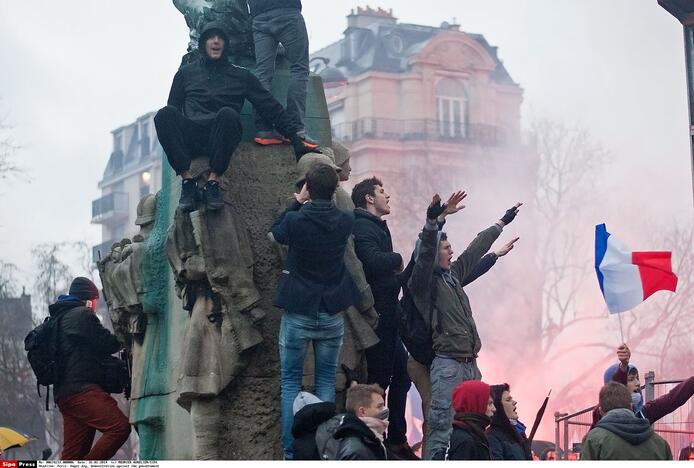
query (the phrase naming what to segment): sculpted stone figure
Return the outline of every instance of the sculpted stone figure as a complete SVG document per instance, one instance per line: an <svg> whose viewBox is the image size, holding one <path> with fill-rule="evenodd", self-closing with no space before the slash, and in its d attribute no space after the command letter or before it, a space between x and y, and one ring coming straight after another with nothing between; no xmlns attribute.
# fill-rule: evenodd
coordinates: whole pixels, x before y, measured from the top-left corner
<svg viewBox="0 0 694 468"><path fill-rule="evenodd" d="M229 50L232 59L240 57L254 57L253 42L250 17L246 0L173 0L173 4L184 16L190 31L190 40L188 48L188 53L183 59L183 63L188 63L198 57L198 42L200 31L205 24L211 21L222 22L225 26L230 39Z"/></svg>
<svg viewBox="0 0 694 468"><path fill-rule="evenodd" d="M258 306L260 295L253 282L253 255L245 225L229 203L225 202L224 207L218 211L200 210L187 213L177 209L167 237L167 255L175 276L176 290L190 316L184 336L178 382L178 403L190 412L193 424L194 440L194 455L196 459L216 459L220 457L218 438L221 429L220 402L217 397L247 365L248 351L263 341L256 324L266 315ZM203 159L196 159L192 168L199 178L207 168L201 167Z"/></svg>
<svg viewBox="0 0 694 468"><path fill-rule="evenodd" d="M125 346L131 357L132 378L131 383L131 424L137 424L133 419L138 399L143 396L142 382L143 376L143 339L148 320L143 312L144 289L142 268L145 251L145 242L152 230L156 214L156 195L148 194L139 201L137 208L137 217L134 223L140 226L140 231L132 239L125 239L113 245L110 253L97 263L115 335Z"/></svg>

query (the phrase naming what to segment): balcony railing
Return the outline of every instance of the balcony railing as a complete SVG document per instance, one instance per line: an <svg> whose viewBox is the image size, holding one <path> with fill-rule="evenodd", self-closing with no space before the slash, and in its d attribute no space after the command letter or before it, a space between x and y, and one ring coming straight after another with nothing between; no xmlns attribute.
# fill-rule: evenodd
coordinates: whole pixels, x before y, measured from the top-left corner
<svg viewBox="0 0 694 468"><path fill-rule="evenodd" d="M411 141L431 141L473 144L485 146L500 146L506 144L508 139L505 129L497 126L482 124L465 124L427 119L411 119L407 120L379 118L364 118L353 121L337 124L333 127L333 135L342 141L351 142L367 139Z"/></svg>
<svg viewBox="0 0 694 468"><path fill-rule="evenodd" d="M128 194L123 192L114 192L97 199L92 202L92 223L104 223L118 221L128 218Z"/></svg>

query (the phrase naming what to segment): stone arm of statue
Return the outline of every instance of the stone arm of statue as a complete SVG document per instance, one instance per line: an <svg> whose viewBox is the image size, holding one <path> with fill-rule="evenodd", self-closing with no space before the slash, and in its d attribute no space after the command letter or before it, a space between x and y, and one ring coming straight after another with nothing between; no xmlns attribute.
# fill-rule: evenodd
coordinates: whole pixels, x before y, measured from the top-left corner
<svg viewBox="0 0 694 468"><path fill-rule="evenodd" d="M167 102L167 104L176 108L182 112L185 99L185 91L182 74L178 70L174 77Z"/></svg>
<svg viewBox="0 0 694 468"><path fill-rule="evenodd" d="M284 245L288 245L290 238L290 231L287 216L290 212L298 211L302 206L298 201L294 201L275 221L272 226L268 236L270 240Z"/></svg>
<svg viewBox="0 0 694 468"><path fill-rule="evenodd" d="M274 97L270 92L263 87L257 77L250 72L247 72L246 83L246 97L265 121L273 124L278 131L288 138L294 136L299 129L296 123L292 122L283 107Z"/></svg>

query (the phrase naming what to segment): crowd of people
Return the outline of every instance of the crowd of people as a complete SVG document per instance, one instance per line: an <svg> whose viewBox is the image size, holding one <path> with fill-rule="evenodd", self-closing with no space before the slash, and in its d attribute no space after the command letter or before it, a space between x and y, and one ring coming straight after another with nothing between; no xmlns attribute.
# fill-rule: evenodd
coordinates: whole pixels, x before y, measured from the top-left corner
<svg viewBox="0 0 694 468"><path fill-rule="evenodd" d="M508 383L489 385L483 381L477 360L482 344L465 286L481 277L514 248L517 237L493 252L493 244L518 214L522 204L518 202L477 235L457 257L444 228L447 219L464 209L465 191L454 192L445 202L435 194L422 216L423 228L406 256L396 253L385 217L390 213L390 196L383 182L376 176L357 182L351 193L354 210L339 209L334 202L342 171L327 155L318 155L303 176L292 203L270 227L270 240L288 246L285 266L278 280L273 304L283 310L279 335L282 446L285 459L376 460L420 458L407 442L406 397L413 381L423 400L424 430L421 457L428 460L531 460L531 446ZM299 0L249 0L256 46L257 75L226 60L228 35L221 25L212 22L201 30L199 42L200 60L181 67L174 77L168 102L155 116L156 132L170 164L182 180L179 209L188 213L202 201L207 211L219 210L223 205L218 178L225 173L243 132L239 114L246 98L256 111L256 144L291 144L298 161L319 146L306 132L303 120L308 72L308 43ZM100 380L102 358L118 351L121 345L94 315L98 288L86 278L75 278L69 292L50 307L50 315L58 321L60 377L53 394L64 421L63 459L109 459L130 435L129 422ZM694 392L694 379L686 380L666 396L643 404L637 370L629 361L630 351L625 345L618 349L619 363L607 370L594 415L594 427L587 436L582 451L583 459L672 459L668 444L653 432L651 424L687 401ZM343 311L360 302L360 292L345 264L345 252L350 239L372 292L378 319L378 343L366 351L367 379L350 383L343 409L335 405L335 383L344 331ZM406 295L409 309L418 313L431 349L405 349L399 320ZM290 82L286 110L268 91L272 79L277 43L282 42L290 62ZM309 343L313 346L315 360L313 394L302 391L303 368ZM209 158L210 174L200 189L190 171L191 159L203 154ZM92 446L96 430L104 435Z"/></svg>

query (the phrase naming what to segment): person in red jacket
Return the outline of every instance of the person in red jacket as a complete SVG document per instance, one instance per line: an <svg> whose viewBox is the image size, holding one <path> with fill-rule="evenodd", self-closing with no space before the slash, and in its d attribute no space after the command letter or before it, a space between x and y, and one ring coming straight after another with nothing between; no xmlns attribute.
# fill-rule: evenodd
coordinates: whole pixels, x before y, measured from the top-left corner
<svg viewBox="0 0 694 468"><path fill-rule="evenodd" d="M619 362L607 368L604 374L604 384L613 381L624 384L632 395L632 409L637 416L648 420L652 424L685 404L694 394L694 376L689 377L662 396L644 403L638 371L635 365L630 363L631 351L625 343L617 347L617 355ZM593 422L591 428L595 426L602 416L600 410L597 405L593 411Z"/></svg>

